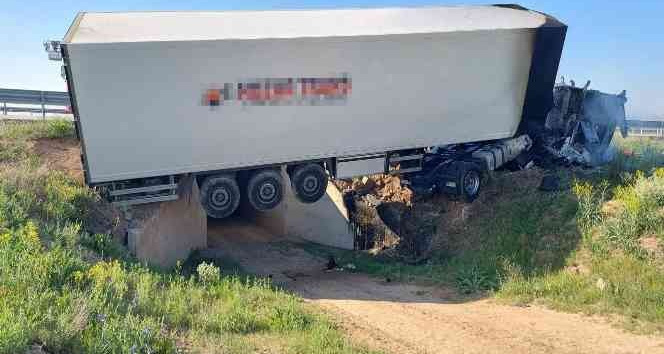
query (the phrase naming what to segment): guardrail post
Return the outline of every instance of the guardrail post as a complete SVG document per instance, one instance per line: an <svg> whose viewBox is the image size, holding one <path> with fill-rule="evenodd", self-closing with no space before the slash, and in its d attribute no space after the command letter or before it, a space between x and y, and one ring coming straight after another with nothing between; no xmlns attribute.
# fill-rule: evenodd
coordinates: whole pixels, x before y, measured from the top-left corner
<svg viewBox="0 0 664 354"><path fill-rule="evenodd" d="M42 113L42 117L45 121L46 110L45 105L44 93L42 90L40 93L40 97Z"/></svg>

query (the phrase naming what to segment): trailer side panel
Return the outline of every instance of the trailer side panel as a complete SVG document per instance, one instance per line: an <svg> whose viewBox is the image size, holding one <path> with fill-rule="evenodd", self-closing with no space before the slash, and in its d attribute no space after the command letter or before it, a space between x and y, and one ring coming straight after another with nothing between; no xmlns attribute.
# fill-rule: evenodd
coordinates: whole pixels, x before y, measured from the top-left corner
<svg viewBox="0 0 664 354"><path fill-rule="evenodd" d="M506 30L358 37L89 44L69 44L69 57L86 146L91 183L180 173L226 169L346 155L363 154L418 147L513 137L521 118L534 44L535 29ZM335 79L347 78L353 85L345 97L328 100L323 89L320 99L262 104L240 97L239 85L269 79ZM206 99L206 89L222 90L228 83L236 96L221 94L218 107ZM244 91L245 98L253 92Z"/></svg>

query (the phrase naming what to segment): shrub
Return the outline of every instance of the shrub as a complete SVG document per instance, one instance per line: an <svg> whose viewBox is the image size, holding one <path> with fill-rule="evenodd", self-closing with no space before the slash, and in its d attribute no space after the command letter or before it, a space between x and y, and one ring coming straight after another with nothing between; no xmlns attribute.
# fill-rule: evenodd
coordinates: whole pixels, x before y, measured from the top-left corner
<svg viewBox="0 0 664 354"><path fill-rule="evenodd" d="M477 264L473 264L466 267L462 267L457 270L455 279L457 287L462 293L469 294L490 289L495 289L497 286L497 275L495 271L489 272L483 269Z"/></svg>
<svg viewBox="0 0 664 354"><path fill-rule="evenodd" d="M246 334L256 332L260 330L266 329L261 320L256 312L242 305L238 301L237 303L231 304L225 312L217 316L218 326L219 330L225 332Z"/></svg>
<svg viewBox="0 0 664 354"><path fill-rule="evenodd" d="M607 199L608 183L604 182L597 186L587 181L577 181L579 180L573 182L572 190L578 201L577 218L579 225L585 232L602 221L601 211L602 203Z"/></svg>
<svg viewBox="0 0 664 354"><path fill-rule="evenodd" d="M26 347L29 343L31 339L30 334L29 322L25 315L15 308L10 307L5 298L6 294L2 294L5 296L0 296L0 353L11 353L15 350Z"/></svg>
<svg viewBox="0 0 664 354"><path fill-rule="evenodd" d="M219 281L220 277L220 272L219 268L213 265L208 263L202 262L197 267L197 273L200 281L206 284L211 284Z"/></svg>
<svg viewBox="0 0 664 354"><path fill-rule="evenodd" d="M117 261L113 261L107 262L103 261L97 263L88 270L87 275L91 283L90 295L92 300L97 302L100 307L121 307L128 296L129 286L129 279L122 265Z"/></svg>
<svg viewBox="0 0 664 354"><path fill-rule="evenodd" d="M78 235L80 244L90 249L100 255L102 258L107 257L121 259L125 259L129 257L127 250L118 243L111 235L105 234L89 234L84 232L84 233Z"/></svg>
<svg viewBox="0 0 664 354"><path fill-rule="evenodd" d="M73 122L63 119L51 119L53 120L48 120L45 128L44 137L51 138L67 138L74 137L75 133L74 129Z"/></svg>
<svg viewBox="0 0 664 354"><path fill-rule="evenodd" d="M638 239L645 235L660 235L664 234L664 194L664 178L659 170L655 170L650 177L641 172L637 171L626 184L614 188L614 195L611 202L620 206L619 211L613 214L606 215L602 218L601 223L595 223L596 227L594 232L599 240L606 242L612 247L616 247L626 251L640 253Z"/></svg>

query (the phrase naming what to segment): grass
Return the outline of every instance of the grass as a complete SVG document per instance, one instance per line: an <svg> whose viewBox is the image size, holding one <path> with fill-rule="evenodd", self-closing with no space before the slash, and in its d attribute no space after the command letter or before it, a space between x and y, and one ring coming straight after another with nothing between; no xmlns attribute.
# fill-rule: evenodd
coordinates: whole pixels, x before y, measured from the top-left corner
<svg viewBox="0 0 664 354"><path fill-rule="evenodd" d="M664 272L661 245L664 240L664 168L658 168L649 176L643 173L635 173L631 178L612 190L610 198L607 192L597 191L598 187L589 183L578 183L574 189L579 201L579 211L577 215L577 222L583 234L583 241L580 248L585 256L569 257L568 264L583 264L585 270L576 272L565 269L545 273L536 277L513 273L497 294L508 301L525 302L539 301L555 308L589 313L612 314L622 315L625 323L634 325L648 331L664 331ZM642 246L644 239L654 240L655 248Z"/></svg>
<svg viewBox="0 0 664 354"><path fill-rule="evenodd" d="M60 138L73 138L75 135L73 123L65 118L54 118L46 120L38 120L26 122L24 121L16 122L8 121L0 122L0 139L4 138L6 139L19 140L47 138L51 139Z"/></svg>
<svg viewBox="0 0 664 354"><path fill-rule="evenodd" d="M206 352L241 353L264 351L276 353L362 353L367 351L350 343L330 320L292 294L273 287L267 280L222 272L216 265L208 263L191 264L189 272L179 267L171 272L156 271L137 262L109 235L86 232L92 208L99 205L98 196L63 173L40 168L28 149L10 163L1 164L0 175L0 353L23 353L32 345L41 345L48 353L151 353ZM2 139L17 141L43 137L61 137L69 135L70 129L44 128L39 121L39 127L22 126L0 127Z"/></svg>
<svg viewBox="0 0 664 354"><path fill-rule="evenodd" d="M64 118L53 118L48 120L24 121L16 122L8 121L0 122L0 139L4 138L21 141L28 139L49 138L70 138L75 136L75 130L72 122Z"/></svg>
<svg viewBox="0 0 664 354"><path fill-rule="evenodd" d="M538 277L530 277L516 276L508 280L497 294L499 298L509 303L526 303L537 302L559 310L592 314L619 315L622 323L636 329L646 332L661 331L664 327L664 276L663 271L630 254L619 254L611 257L593 257L587 273L578 273L566 271L557 271Z"/></svg>
<svg viewBox="0 0 664 354"><path fill-rule="evenodd" d="M450 239L467 245L454 251L439 249L423 264L410 264L396 261L389 257L374 257L367 253L348 252L337 250L330 250L314 245L307 246L309 250L320 254L333 253L339 264L352 263L360 271L395 280L435 284L454 285L463 293L469 293L497 289L506 272L516 267L529 274L542 272L546 269L558 268L564 264L566 255L575 248L580 236L574 224L570 222L576 212L576 200L565 192L545 194L535 193L529 188L519 188L510 192L509 197L497 199L488 204L484 214L471 218L463 228L451 230L449 234L438 234L439 238ZM509 177L495 182L510 184Z"/></svg>
<svg viewBox="0 0 664 354"><path fill-rule="evenodd" d="M498 193L500 197L486 201L487 206L478 206L478 211L460 229L448 228L447 233L437 235L458 246L453 250L442 248L423 264L412 265L397 261L389 257L325 249L318 246L308 246L315 253L334 253L339 264L353 263L356 270L391 279L455 286L462 294L478 293L495 297L508 303L540 303L560 310L617 316L628 328L649 332L664 330L664 197L664 142L629 139L618 140L617 159L603 170L576 175L570 172L558 171L570 189L559 192L547 193L536 191L537 183L525 186L519 185L522 181L510 181L511 176L497 176L491 184L517 184L514 188L497 187L484 193Z"/></svg>
<svg viewBox="0 0 664 354"><path fill-rule="evenodd" d="M30 122L0 122L0 163L15 163L35 156L29 156L30 144L30 140L41 138L71 138L75 136L73 124L69 120L55 118L47 120Z"/></svg>
<svg viewBox="0 0 664 354"><path fill-rule="evenodd" d="M50 353L131 353L208 352L347 353L368 352L345 339L334 323L290 293L275 288L265 280L235 273L235 265L213 264L197 258L170 272L156 271L138 263L109 235L88 233L92 209L100 205L96 195L61 172L41 169L38 157L30 152L31 138L65 138L73 136L72 123L46 123L0 124L0 229L0 353L24 352L32 344L42 345ZM553 193L537 193L535 184L520 186L507 176L498 176L491 182L495 189L484 192L493 195L464 225L441 236L457 246L437 251L424 264L410 264L364 253L339 251L313 245L306 246L314 253L334 253L340 265L353 264L360 271L396 280L452 285L464 293L491 294L508 303L539 303L565 311L615 315L633 329L655 331L664 329L664 257L660 246L664 239L664 174L660 143L625 140L615 162L599 173L581 178L560 171L572 189ZM643 240L655 240L656 247L645 248Z"/></svg>
<svg viewBox="0 0 664 354"><path fill-rule="evenodd" d="M628 175L636 171L649 172L656 166L664 166L664 140L629 138L622 138L619 134L615 134L614 141L617 151L614 159L608 166L607 170L608 178L614 181L623 179L627 173Z"/></svg>

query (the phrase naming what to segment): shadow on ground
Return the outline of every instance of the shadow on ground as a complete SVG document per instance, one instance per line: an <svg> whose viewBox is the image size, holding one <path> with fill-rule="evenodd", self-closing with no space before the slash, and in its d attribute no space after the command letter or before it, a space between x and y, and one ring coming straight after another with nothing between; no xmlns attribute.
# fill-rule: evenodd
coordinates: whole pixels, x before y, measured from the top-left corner
<svg viewBox="0 0 664 354"><path fill-rule="evenodd" d="M243 272L258 276L271 278L274 284L295 292L306 299L338 299L405 302L450 303L478 300L481 296L461 296L456 290L438 287L409 284L393 281L385 278L373 277L338 267L328 269L329 258L320 254L307 251L307 242L296 238L275 236L266 230L239 218L232 218L224 220L208 220L208 249L200 252L199 257L203 259L217 260L227 264L237 264Z"/></svg>
<svg viewBox="0 0 664 354"><path fill-rule="evenodd" d="M350 252L314 245L294 238L278 237L262 228L237 217L226 220L208 220L208 244L210 249L204 252L207 257L234 261L246 272L271 278L275 284L294 290L305 297L386 300L398 300L408 302L461 302L478 300L486 290L498 288L506 270L515 269L527 276L565 268L567 258L577 248L580 238L575 220L577 202L568 189L556 192L544 192L537 190L545 171L534 169L512 173L502 173L495 175L477 200L471 204L456 202L440 196L414 203L408 218L401 217L401 225L397 228L390 225L390 230L407 232L411 237L396 236L406 241L427 234L428 255L424 262L413 265L398 256L382 253L372 257L365 252ZM344 271L325 269L331 253ZM357 270L374 275L370 277L348 270L347 263L356 264ZM403 284L403 280L420 285ZM422 286L423 283L437 286Z"/></svg>
<svg viewBox="0 0 664 354"><path fill-rule="evenodd" d="M577 352L596 353L663 352L664 344L659 338L633 335L615 328L606 322L578 315L560 313L535 306L519 307L500 305L485 296L461 296L453 287L420 285L391 281L359 273L326 269L327 260L325 256L307 251L300 240L276 236L239 218L220 221L208 221L208 249L200 253L206 259L221 259L238 264L245 272L271 278L275 284L293 292L327 312L351 339L387 353L500 353L504 352L521 353Z"/></svg>

